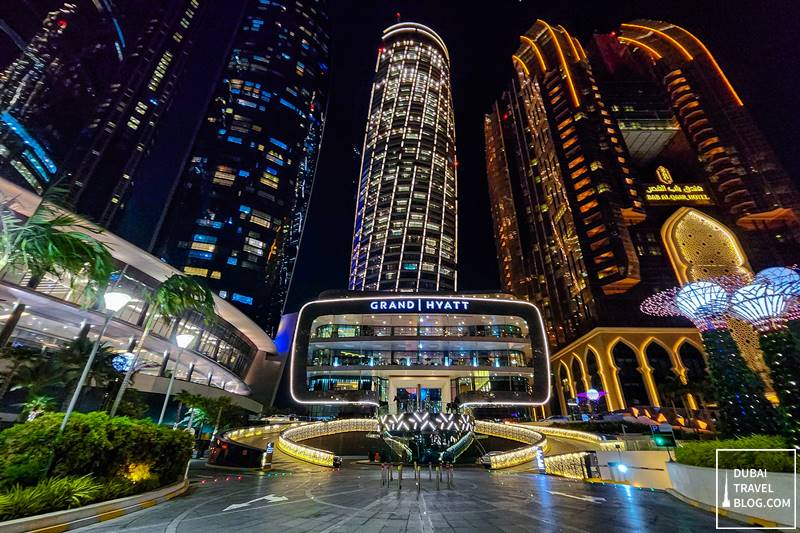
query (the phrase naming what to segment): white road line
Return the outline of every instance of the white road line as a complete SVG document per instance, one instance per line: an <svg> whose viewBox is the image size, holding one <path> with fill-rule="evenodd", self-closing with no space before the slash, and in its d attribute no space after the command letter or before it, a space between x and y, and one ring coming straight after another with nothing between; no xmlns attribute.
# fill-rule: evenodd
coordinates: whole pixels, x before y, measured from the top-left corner
<svg viewBox="0 0 800 533"><path fill-rule="evenodd" d="M548 493L562 496L579 500L586 501L593 503L599 503L607 501L605 498L586 495L574 495L556 491L547 490Z"/></svg>

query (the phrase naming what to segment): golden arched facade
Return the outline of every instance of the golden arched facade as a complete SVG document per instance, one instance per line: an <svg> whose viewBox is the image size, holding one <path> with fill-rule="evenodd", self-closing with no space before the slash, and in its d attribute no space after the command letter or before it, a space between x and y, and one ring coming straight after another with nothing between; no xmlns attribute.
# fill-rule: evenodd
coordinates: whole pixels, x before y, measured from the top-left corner
<svg viewBox="0 0 800 533"><path fill-rule="evenodd" d="M683 207L675 211L664 223L661 230L662 240L679 283L683 284L694 281L726 275L752 276L752 271L746 254L735 234L726 226L712 217L696 209ZM758 334L750 325L732 318L729 322L731 333L748 365L762 377L769 387L768 371L763 361L763 355L759 347Z"/></svg>

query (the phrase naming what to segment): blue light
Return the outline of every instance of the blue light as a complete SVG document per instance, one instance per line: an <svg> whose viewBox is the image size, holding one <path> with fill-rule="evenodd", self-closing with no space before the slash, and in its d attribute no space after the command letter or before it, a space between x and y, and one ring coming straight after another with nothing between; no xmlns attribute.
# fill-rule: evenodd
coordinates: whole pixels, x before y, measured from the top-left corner
<svg viewBox="0 0 800 533"><path fill-rule="evenodd" d="M624 464L620 463L616 465L617 470L622 473L626 473L628 471L628 467Z"/></svg>
<svg viewBox="0 0 800 533"><path fill-rule="evenodd" d="M34 139L24 127L10 114L6 110L0 114L0 119L8 125L10 129L20 136L25 143L31 147L36 155L44 164L47 169L50 173L56 173L57 169L56 166L40 143Z"/></svg>
<svg viewBox="0 0 800 533"><path fill-rule="evenodd" d="M270 138L270 142L275 145L285 150L287 150L289 146L285 143L281 141L274 138Z"/></svg>
<svg viewBox="0 0 800 533"><path fill-rule="evenodd" d="M213 244L217 242L217 237L203 234L195 234L193 237L193 241L200 242L209 243Z"/></svg>
<svg viewBox="0 0 800 533"><path fill-rule="evenodd" d="M230 142L241 145L243 141L242 140L241 138L233 136L228 136L227 139Z"/></svg>
<svg viewBox="0 0 800 533"><path fill-rule="evenodd" d="M229 257L227 260L227 264L230 265L237 265L238 263L238 259L235 257Z"/></svg>
<svg viewBox="0 0 800 533"><path fill-rule="evenodd" d="M191 250L188 255L190 258L194 258L206 260L210 260L213 258L213 254L210 252L195 250Z"/></svg>
<svg viewBox="0 0 800 533"><path fill-rule="evenodd" d="M248 305L253 305L253 298L249 296L239 294L234 292L231 297L231 301L235 301Z"/></svg>
<svg viewBox="0 0 800 533"><path fill-rule="evenodd" d="M252 210L251 207L244 205L240 205L239 207L239 211L246 214L250 214Z"/></svg>

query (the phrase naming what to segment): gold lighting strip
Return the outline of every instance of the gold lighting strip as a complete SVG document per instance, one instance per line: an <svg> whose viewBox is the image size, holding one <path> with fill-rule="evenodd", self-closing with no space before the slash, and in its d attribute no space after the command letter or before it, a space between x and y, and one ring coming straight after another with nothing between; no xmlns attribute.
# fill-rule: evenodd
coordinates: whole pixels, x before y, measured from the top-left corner
<svg viewBox="0 0 800 533"><path fill-rule="evenodd" d="M512 55L512 59L518 64L520 65L526 75L526 76L530 76L530 72L524 61L519 57L516 55Z"/></svg>
<svg viewBox="0 0 800 533"><path fill-rule="evenodd" d="M577 38L572 39L575 45L577 45L578 50L580 53L581 59L585 60L587 57L586 53L582 46L580 42Z"/></svg>
<svg viewBox="0 0 800 533"><path fill-rule="evenodd" d="M693 56L689 52L689 51L676 40L664 32L648 26L624 23L620 26L630 28L634 28L651 32L665 39L669 42L689 61L693 60Z"/></svg>
<svg viewBox="0 0 800 533"><path fill-rule="evenodd" d="M621 43L626 44L630 44L634 46L638 47L648 52L656 59L661 59L663 56L653 48L641 42L631 38L620 36L619 35L618 39Z"/></svg>
<svg viewBox="0 0 800 533"><path fill-rule="evenodd" d="M579 61L581 59L577 49L575 45L574 39L570 36L569 32L561 25L557 26L560 31L564 33L568 42L569 42L575 61Z"/></svg>
<svg viewBox="0 0 800 533"><path fill-rule="evenodd" d="M564 69L573 103L575 107L579 107L580 104L576 89L572 79L571 73L562 48L552 27L542 19L538 20L544 24L554 43L562 65Z"/></svg>
<svg viewBox="0 0 800 533"><path fill-rule="evenodd" d="M299 460L322 466L331 467L333 466L335 456L332 452L315 448L301 444L300 441L322 436L347 432L376 432L379 424L373 419L345 419L328 422L322 422L303 425L285 430L280 434L277 444L279 450Z"/></svg>
<svg viewBox="0 0 800 533"><path fill-rule="evenodd" d="M537 447L546 450L547 446L547 440L541 433L525 426L514 424L505 424L482 421L475 421L475 432L524 443L526 446L501 453L489 455L490 469L498 469L507 468L528 462L535 459Z"/></svg>
<svg viewBox="0 0 800 533"><path fill-rule="evenodd" d="M714 57L705 45L697 37L687 30L677 25L675 27L686 34L706 53L723 82L729 90L734 98L734 99L739 106L743 106L743 102L738 95L731 84Z"/></svg>
<svg viewBox="0 0 800 533"><path fill-rule="evenodd" d="M547 72L546 64L543 56L537 45L529 37L522 35L524 36L520 36L520 40L528 44L533 50L538 60L543 73L543 74Z"/></svg>

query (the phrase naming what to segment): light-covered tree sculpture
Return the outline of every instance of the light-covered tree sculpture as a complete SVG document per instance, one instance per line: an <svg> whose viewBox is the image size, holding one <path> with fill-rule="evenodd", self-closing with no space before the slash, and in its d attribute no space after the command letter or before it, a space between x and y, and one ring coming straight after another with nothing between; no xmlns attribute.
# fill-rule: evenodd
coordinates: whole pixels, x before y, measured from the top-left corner
<svg viewBox="0 0 800 533"><path fill-rule="evenodd" d="M700 332L708 358L709 375L720 410L718 429L723 435L742 436L754 434L776 434L781 426L778 414L765 397L763 382L746 364L727 326L726 316L730 303L730 288L739 282L729 278L721 278L714 281L699 281L653 295L642 303L641 309L644 313L657 316L682 316L691 320Z"/></svg>
<svg viewBox="0 0 800 533"><path fill-rule="evenodd" d="M772 267L759 272L754 281L737 289L732 295L730 309L731 314L751 324L759 334L759 343L764 355L764 361L769 370L775 392L780 402L780 409L785 416L787 437L794 446L800 446L800 402L798 386L800 382L800 354L797 343L787 327L787 322L798 317L797 301L800 294L800 274L791 269L783 267Z"/></svg>

